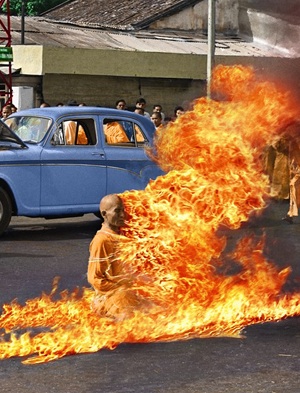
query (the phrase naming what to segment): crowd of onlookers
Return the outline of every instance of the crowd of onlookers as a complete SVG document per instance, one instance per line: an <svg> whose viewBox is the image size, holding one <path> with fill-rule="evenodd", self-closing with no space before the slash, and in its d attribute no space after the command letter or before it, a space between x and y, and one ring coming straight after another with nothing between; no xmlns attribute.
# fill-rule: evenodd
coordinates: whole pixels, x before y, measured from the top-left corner
<svg viewBox="0 0 300 393"><path fill-rule="evenodd" d="M135 106L128 106L124 99L118 99L115 104L115 108L121 110L127 110L135 112L150 119L155 125L156 129L166 124L170 121L174 120L180 116L185 112L184 108L181 106L175 106L172 116L166 116L163 110L162 105L158 104L153 105L152 109L152 113L146 111L146 101L143 97L136 100ZM16 106L12 104L6 104L2 109L2 119L4 119L17 110ZM66 104L59 102L54 106L86 106L85 102L78 103L74 100L69 100ZM41 108L46 107L52 107L49 103L44 101L40 105Z"/></svg>
<svg viewBox="0 0 300 393"><path fill-rule="evenodd" d="M167 117L163 111L162 105L158 104L153 105L152 109L152 113L146 112L146 99L142 98L137 99L134 107L128 107L125 100L121 99L117 100L115 105L116 109L123 110L130 110L135 112L150 119L155 125L156 129L162 126L175 119L184 113L184 109L180 106L176 106L174 110L173 117Z"/></svg>

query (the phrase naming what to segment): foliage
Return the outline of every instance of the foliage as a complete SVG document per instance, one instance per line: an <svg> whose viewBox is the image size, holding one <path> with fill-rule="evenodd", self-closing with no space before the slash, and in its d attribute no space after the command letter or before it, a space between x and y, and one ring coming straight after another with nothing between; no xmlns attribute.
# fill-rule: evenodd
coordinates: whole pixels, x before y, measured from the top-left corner
<svg viewBox="0 0 300 393"><path fill-rule="evenodd" d="M25 15L29 15L32 16L37 15L54 7L66 1L64 0L10 0L10 7L11 15L21 15L22 13L22 3L25 7Z"/></svg>

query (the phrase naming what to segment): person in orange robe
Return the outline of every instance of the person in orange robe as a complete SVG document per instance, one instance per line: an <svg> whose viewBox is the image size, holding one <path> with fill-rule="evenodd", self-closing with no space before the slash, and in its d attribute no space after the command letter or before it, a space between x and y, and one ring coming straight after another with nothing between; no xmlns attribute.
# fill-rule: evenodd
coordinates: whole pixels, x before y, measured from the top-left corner
<svg viewBox="0 0 300 393"><path fill-rule="evenodd" d="M270 181L270 193L271 197L275 199L280 201L289 199L289 185L290 181L289 154L290 142L288 138L284 136L279 139L267 148L264 158L265 160L265 171L269 177Z"/></svg>
<svg viewBox="0 0 300 393"><path fill-rule="evenodd" d="M92 304L92 308L100 317L108 317L119 321L132 316L135 310L146 306L147 303L132 287L136 277L134 274L124 273L122 263L118 258L118 247L121 241L120 228L124 226L125 214L122 199L116 194L104 196L100 203L100 212L104 220L101 229L97 232L90 245L90 252L87 277L89 282L95 290L95 295Z"/></svg>
<svg viewBox="0 0 300 393"><path fill-rule="evenodd" d="M120 143L130 142L130 141L124 129L121 124L115 121L111 122L104 125L104 132L107 144L111 144Z"/></svg>
<svg viewBox="0 0 300 393"><path fill-rule="evenodd" d="M298 212L300 205L300 137L296 134L291 138L289 148L290 183L289 182L290 190L290 196L289 194L290 200L289 209L286 216L282 219L291 224L293 223L294 217L298 217ZM300 124L297 123L298 127L297 130L300 130Z"/></svg>
<svg viewBox="0 0 300 393"><path fill-rule="evenodd" d="M75 145L75 141L77 145L84 145L88 144L88 140L86 136L85 132L81 125L78 125L76 121L68 121L64 122L64 130L65 134L66 144L71 145ZM76 136L76 129L77 131L77 139ZM76 137L76 141L75 140Z"/></svg>
<svg viewBox="0 0 300 393"><path fill-rule="evenodd" d="M153 112L151 116L151 120L154 125L156 129L156 130L161 129L163 128L162 117L160 112Z"/></svg>

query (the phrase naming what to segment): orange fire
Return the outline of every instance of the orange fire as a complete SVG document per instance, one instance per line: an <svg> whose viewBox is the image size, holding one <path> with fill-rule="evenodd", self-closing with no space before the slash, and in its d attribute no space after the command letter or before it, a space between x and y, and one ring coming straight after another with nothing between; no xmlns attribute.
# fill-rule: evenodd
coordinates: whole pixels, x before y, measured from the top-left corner
<svg viewBox="0 0 300 393"><path fill-rule="evenodd" d="M222 336L240 337L245 326L300 315L300 294L282 294L281 289L291 271L288 267L280 271L263 256L264 239L243 238L228 255L226 249L227 241L225 228L236 229L254 212L259 212L266 206L268 195L268 179L263 173L262 157L265 147L278 137L299 118L296 102L290 93L280 89L272 83L259 80L251 68L236 66L231 67L219 66L214 71L213 79L214 99L202 98L195 101L192 109L158 133L152 155L167 174L149 183L145 191L130 191L122 194L129 217L120 257L124 262L125 269L141 273L136 286L137 291L151 302L152 307L143 311L137 311L132 318L120 322L98 317L89 309L93 291L87 287L70 292L64 291L57 301L57 282L55 281L52 293L27 301L23 307L16 302L4 305L0 323L3 332L0 344L0 358L26 355L25 364L45 362L76 353L95 352L103 348L113 349L122 342L143 342L166 341L199 337ZM225 269L228 261L236 267L230 273Z"/></svg>

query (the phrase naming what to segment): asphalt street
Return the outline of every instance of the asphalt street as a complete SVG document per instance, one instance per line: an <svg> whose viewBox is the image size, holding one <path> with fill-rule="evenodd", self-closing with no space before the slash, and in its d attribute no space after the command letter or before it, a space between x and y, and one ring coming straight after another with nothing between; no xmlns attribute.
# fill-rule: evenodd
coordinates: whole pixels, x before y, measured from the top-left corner
<svg viewBox="0 0 300 393"><path fill-rule="evenodd" d="M133 344L121 344L114 351L102 350L95 353L70 356L49 363L34 365L24 365L19 357L0 361L0 393L51 393L96 393L165 393L300 393L300 318L290 318L282 321L257 325L245 328L243 339L221 338L200 339L163 343ZM0 304L9 303L16 298L21 302L40 296L42 292L50 292L53 278L57 276L61 276L60 289L66 289L87 286L86 275L89 243L99 226L99 220L91 214L80 218L60 219L52 220L21 218L13 218L11 225L0 241ZM228 240L232 243L247 232L259 237L266 232L265 254L279 267L291 266L293 271L283 291L300 291L300 218L291 225L281 220L287 210L287 203L272 203L262 216L254 217L237 231L227 231Z"/></svg>

